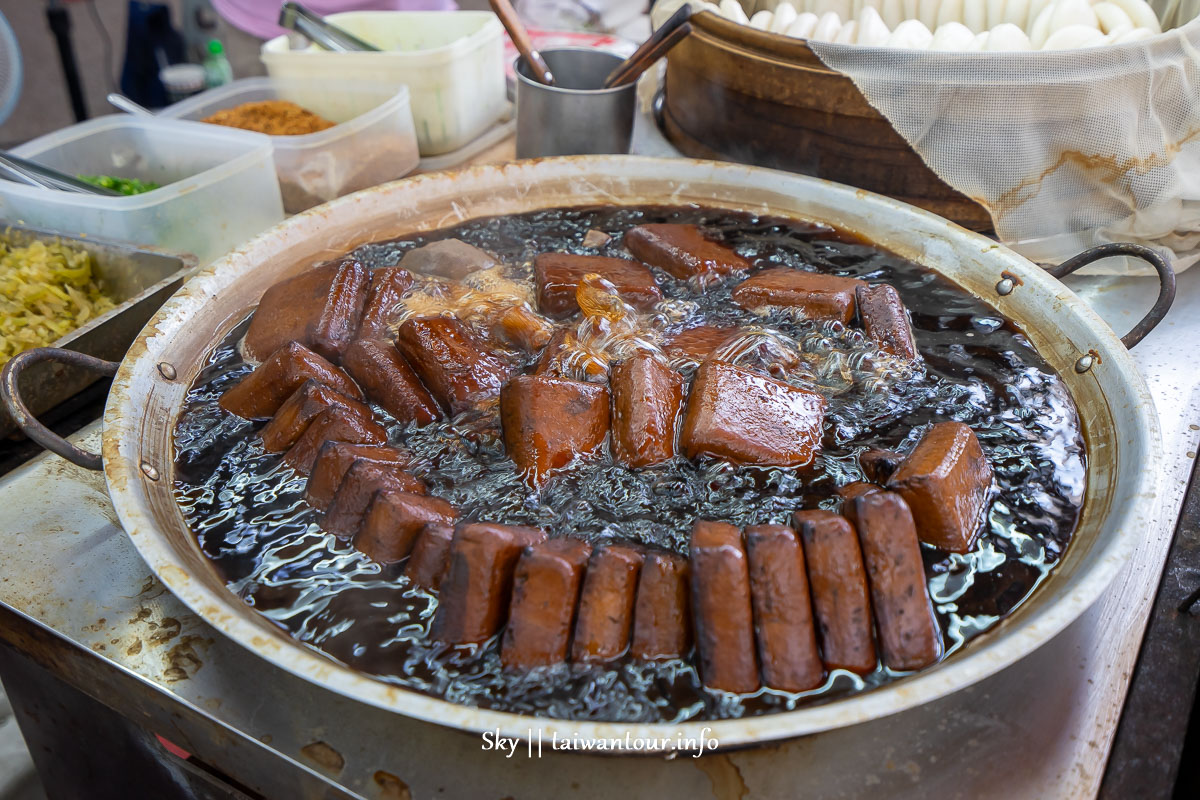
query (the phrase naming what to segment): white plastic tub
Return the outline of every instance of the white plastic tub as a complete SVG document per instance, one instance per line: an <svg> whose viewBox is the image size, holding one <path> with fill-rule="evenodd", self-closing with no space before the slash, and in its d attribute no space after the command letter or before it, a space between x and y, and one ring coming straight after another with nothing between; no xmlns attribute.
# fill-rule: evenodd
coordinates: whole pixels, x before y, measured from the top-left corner
<svg viewBox="0 0 1200 800"><path fill-rule="evenodd" d="M216 112L246 103L273 100L288 100L338 124L326 130L304 135L270 136L274 151L274 160L285 211L294 214L336 197L405 176L417 166L419 158L407 87L390 84L368 83L345 80L305 80L262 77L238 80L167 107L159 116L199 121Z"/></svg>
<svg viewBox="0 0 1200 800"><path fill-rule="evenodd" d="M70 174L111 175L160 183L159 189L133 196L109 197L51 190L0 179L0 220L62 232L71 235L93 235L195 255L203 265L282 220L284 214L273 162L270 138L259 134L183 121L114 114L77 124L31 141L13 150L17 154Z"/></svg>
<svg viewBox="0 0 1200 800"><path fill-rule="evenodd" d="M304 50L291 50L287 35L263 43L261 58L271 77L293 79L348 79L408 85L420 154L425 157L454 151L482 134L500 118L507 108L503 46L503 27L492 12L401 12L379 11L333 14L326 19L386 51L333 53L314 46Z"/></svg>

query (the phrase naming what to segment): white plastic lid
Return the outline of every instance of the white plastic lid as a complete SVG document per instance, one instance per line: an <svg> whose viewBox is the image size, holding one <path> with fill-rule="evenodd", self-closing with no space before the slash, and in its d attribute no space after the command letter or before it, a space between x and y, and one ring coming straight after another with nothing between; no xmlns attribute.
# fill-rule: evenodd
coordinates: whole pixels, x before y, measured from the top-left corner
<svg viewBox="0 0 1200 800"><path fill-rule="evenodd" d="M204 89L206 85L205 72L203 66L189 63L181 63L163 67L158 74L166 90L176 92L186 92Z"/></svg>

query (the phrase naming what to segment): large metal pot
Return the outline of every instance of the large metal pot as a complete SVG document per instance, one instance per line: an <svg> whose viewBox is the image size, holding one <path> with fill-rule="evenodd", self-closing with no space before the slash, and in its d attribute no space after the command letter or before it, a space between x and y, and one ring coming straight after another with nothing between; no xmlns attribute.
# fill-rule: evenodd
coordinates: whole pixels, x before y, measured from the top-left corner
<svg viewBox="0 0 1200 800"><path fill-rule="evenodd" d="M1150 519L1158 489L1159 427L1152 401L1123 344L1088 307L1046 272L992 241L894 200L811 178L731 164L607 156L541 160L418 177L347 196L282 223L210 266L187 283L149 323L118 368L105 411L102 456L109 492L122 524L146 562L170 590L214 627L276 665L351 698L421 719L476 732L499 729L509 736L552 735L666 738L712 736L724 747L742 746L853 724L924 703L971 684L1030 653L1082 613L1112 580ZM1079 527L1062 563L1024 605L962 652L918 674L851 697L790 712L746 719L667 725L568 722L465 707L378 682L292 640L229 592L186 526L172 495L172 432L186 392L213 345L250 311L264 290L281 279L360 244L450 225L471 218L583 204L684 204L689 203L823 221L860 234L937 271L1020 324L1043 357L1063 376L1079 408L1089 453L1087 490ZM56 355L53 351L31 351L4 371L0 392L26 430L75 460L100 466L100 459L52 438L22 411L14 389L22 364ZM1174 292L1169 267L1150 251L1133 249L1156 260L1165 282L1156 312L1164 313ZM1145 321L1126 341L1139 339L1154 323ZM1077 263L1110 253L1087 253Z"/></svg>

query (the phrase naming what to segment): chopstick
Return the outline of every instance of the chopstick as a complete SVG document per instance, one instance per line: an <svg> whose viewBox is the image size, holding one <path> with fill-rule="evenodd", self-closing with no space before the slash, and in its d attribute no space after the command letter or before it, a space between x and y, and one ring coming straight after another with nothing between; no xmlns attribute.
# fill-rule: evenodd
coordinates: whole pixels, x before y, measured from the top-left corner
<svg viewBox="0 0 1200 800"><path fill-rule="evenodd" d="M533 46L526 30L509 0L489 0L492 9L499 18L516 47L528 65L536 80L543 84L550 86L554 86L554 78L542 56Z"/></svg>
<svg viewBox="0 0 1200 800"><path fill-rule="evenodd" d="M640 75L692 32L692 25L685 19L669 30L666 23L661 27L628 58L612 71L604 81L602 88L608 89L634 82ZM684 6L679 11L687 11L690 17L690 7Z"/></svg>

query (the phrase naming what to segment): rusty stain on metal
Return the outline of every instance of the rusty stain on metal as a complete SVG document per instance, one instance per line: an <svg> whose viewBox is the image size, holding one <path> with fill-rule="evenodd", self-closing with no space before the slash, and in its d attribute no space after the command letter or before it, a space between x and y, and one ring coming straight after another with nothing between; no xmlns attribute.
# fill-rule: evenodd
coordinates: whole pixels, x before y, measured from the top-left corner
<svg viewBox="0 0 1200 800"><path fill-rule="evenodd" d="M381 770L374 773L374 782L380 787L379 800L412 800L412 794L407 784L396 776Z"/></svg>
<svg viewBox="0 0 1200 800"><path fill-rule="evenodd" d="M335 749L323 741L315 741L301 748L300 752L303 756L319 766L334 773L340 773L344 767L345 763L344 757Z"/></svg>
<svg viewBox="0 0 1200 800"><path fill-rule="evenodd" d="M148 575L142 586L138 591L137 596L149 593L157 587L159 588L161 594L162 589L157 580L153 575ZM148 613L148 609L143 608L142 610Z"/></svg>
<svg viewBox="0 0 1200 800"><path fill-rule="evenodd" d="M749 790L738 768L727 754L719 754L695 759L696 766L707 775L710 781L714 800L742 800L749 796Z"/></svg>
<svg viewBox="0 0 1200 800"><path fill-rule="evenodd" d="M194 648L198 645L205 647L210 646L213 640L200 636L188 635L182 637L178 643L168 651L166 658L169 665L164 671L164 677L167 682L173 682L190 678L204 664Z"/></svg>
<svg viewBox="0 0 1200 800"><path fill-rule="evenodd" d="M1003 270L1001 273L1001 278L1009 280L1016 286L1024 286L1024 280L1017 275L1007 270Z"/></svg>
<svg viewBox="0 0 1200 800"><path fill-rule="evenodd" d="M179 636L182 626L179 620L171 617L164 617L159 626L154 623L149 623L150 627L159 628L147 638L148 643L152 645L158 645L163 644Z"/></svg>
<svg viewBox="0 0 1200 800"><path fill-rule="evenodd" d="M139 638L134 641L125 651L126 655L131 657L140 654L143 648L143 641Z"/></svg>

